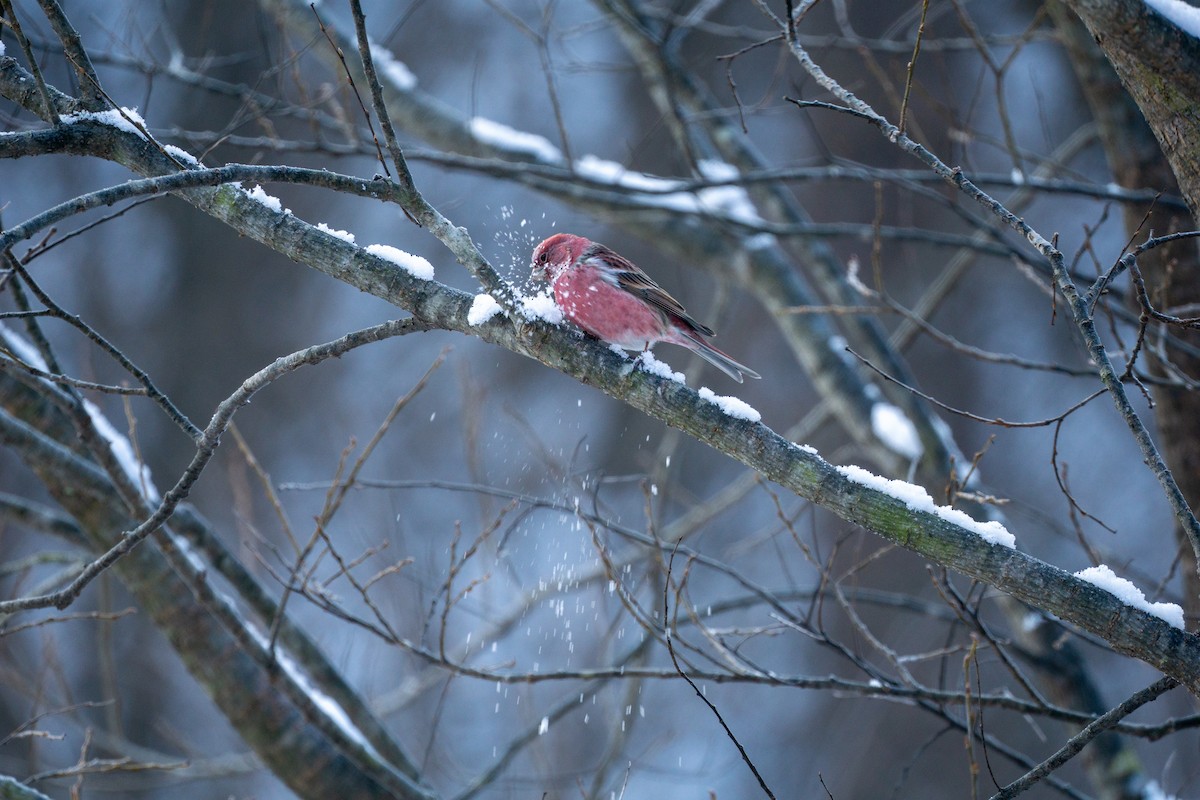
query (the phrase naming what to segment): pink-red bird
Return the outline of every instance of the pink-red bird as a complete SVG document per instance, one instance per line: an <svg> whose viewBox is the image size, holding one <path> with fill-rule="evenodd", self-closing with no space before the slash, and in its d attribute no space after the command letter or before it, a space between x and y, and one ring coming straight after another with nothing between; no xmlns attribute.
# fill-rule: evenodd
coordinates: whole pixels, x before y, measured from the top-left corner
<svg viewBox="0 0 1200 800"><path fill-rule="evenodd" d="M551 283L555 301L567 318L591 335L627 350L645 351L658 342L680 345L696 353L740 383L744 375L758 379L760 375L708 343L714 331L689 316L683 306L633 263L605 246L576 235L561 233L547 238L534 249L531 266L534 279Z"/></svg>

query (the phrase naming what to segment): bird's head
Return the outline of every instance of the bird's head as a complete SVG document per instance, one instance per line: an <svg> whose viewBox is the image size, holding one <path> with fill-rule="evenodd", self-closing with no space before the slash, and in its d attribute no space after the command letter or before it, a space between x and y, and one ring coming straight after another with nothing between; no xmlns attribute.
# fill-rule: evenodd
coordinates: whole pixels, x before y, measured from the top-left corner
<svg viewBox="0 0 1200 800"><path fill-rule="evenodd" d="M544 240L534 249L531 261L531 267L533 278L540 281L550 281L563 269L575 262L590 244L586 238L570 234L558 233Z"/></svg>

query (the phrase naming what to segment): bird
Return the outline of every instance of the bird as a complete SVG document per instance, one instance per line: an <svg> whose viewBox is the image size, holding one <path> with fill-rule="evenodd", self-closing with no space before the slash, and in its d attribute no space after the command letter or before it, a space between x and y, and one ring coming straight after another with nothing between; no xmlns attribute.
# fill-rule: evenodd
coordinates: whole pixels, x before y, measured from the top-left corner
<svg viewBox="0 0 1200 800"><path fill-rule="evenodd" d="M715 335L712 329L691 317L684 307L635 264L606 246L577 235L559 232L542 241L533 251L531 262L532 277L537 281L550 283L555 300L565 317L589 334L605 342L629 351L646 351L659 341L681 346L699 355L739 383L743 383L743 375L759 380L759 374L709 343L706 339Z"/></svg>

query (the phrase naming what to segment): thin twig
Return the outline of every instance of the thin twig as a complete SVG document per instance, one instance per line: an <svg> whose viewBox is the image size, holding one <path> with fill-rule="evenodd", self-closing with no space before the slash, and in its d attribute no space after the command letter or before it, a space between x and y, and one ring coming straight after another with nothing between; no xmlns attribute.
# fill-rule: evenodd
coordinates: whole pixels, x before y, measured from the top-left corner
<svg viewBox="0 0 1200 800"><path fill-rule="evenodd" d="M1136 693L1082 729L1079 733L1072 737L1056 752L1036 767L992 796L989 800L1009 800L1022 793L1071 759L1099 735L1112 727L1119 721L1147 703L1179 685L1173 678L1163 677L1148 687Z"/></svg>
<svg viewBox="0 0 1200 800"><path fill-rule="evenodd" d="M920 21L918 27L916 39L911 57L907 66L905 87L899 117L899 128L903 133L906 129L908 105L917 62L921 48L929 6L929 0L923 0Z"/></svg>
<svg viewBox="0 0 1200 800"><path fill-rule="evenodd" d="M220 403L215 414L198 441L195 455L175 485L164 495L155 511L135 528L124 533L118 542L100 557L90 563L66 588L50 594L0 601L0 614L21 610L50 607L64 608L72 603L89 583L137 545L167 522L176 508L189 494L194 484L218 448L221 434L226 430L235 413L261 389L302 366L317 364L329 358L339 356L357 347L384 339L426 329L425 324L411 319L392 321L348 334L336 340L304 349L278 359L245 380L236 392Z"/></svg>
<svg viewBox="0 0 1200 800"><path fill-rule="evenodd" d="M391 178L391 173L384 155L370 114L354 80L343 50L336 44L317 11L316 4L312 3L310 7L321 31L326 38L340 62L351 89L361 109L374 143L379 162L386 177ZM364 65L368 71L368 75L373 75L373 65L366 67L370 62L370 58L364 58ZM356 8L356 14L361 15L361 10ZM369 43L363 46L369 51Z"/></svg>
<svg viewBox="0 0 1200 800"><path fill-rule="evenodd" d="M706 705L716 718L728 737L736 747L741 757L753 774L764 793L773 800L775 796L756 767L743 746L732 731L715 705L707 698L705 694L680 666L672 640L672 627L668 624L665 630L665 639L671 660L679 676L685 680L700 700ZM678 542L672 550L667 572L667 579L663 586L664 620L668 619L670 578L671 570L678 547Z"/></svg>
<svg viewBox="0 0 1200 800"><path fill-rule="evenodd" d="M1046 259L1055 283L1064 296L1076 327L1101 380L1129 429L1143 456L1143 460L1159 483L1177 521L1185 532L1200 566L1200 521L1193 512L1140 416L1134 408L1102 341L1083 297L1065 266L1062 252L1035 229L973 183L960 168L951 168L929 150L907 136L868 104L843 87L826 73L797 42L791 41L788 47L802 67L824 88L855 114L866 118L891 142L923 163L1022 236ZM763 0L756 0L761 9Z"/></svg>
<svg viewBox="0 0 1200 800"><path fill-rule="evenodd" d="M998 418L988 418L948 405L938 399L900 381L884 372L847 346L845 350L883 378L928 401L947 411L974 421L1010 428L1025 428L1046 427L1061 421L1093 400L1105 393L1104 389L1097 390L1071 406L1060 414L1054 417L1026 422L1014 422Z"/></svg>
<svg viewBox="0 0 1200 800"><path fill-rule="evenodd" d="M201 436L201 431L156 385L147 373L135 364L119 349L77 315L69 313L55 302L32 277L22 264L14 260L13 268L22 281L54 316L81 331L86 337L103 350L143 385L146 395L163 409L170 419L196 442Z"/></svg>
<svg viewBox="0 0 1200 800"><path fill-rule="evenodd" d="M33 77L43 104L45 117L50 122L56 125L59 121L58 109L52 100L51 95L29 41L26 37L10 0L0 0L0 12L3 12L3 20L13 31L23 52L29 69Z"/></svg>

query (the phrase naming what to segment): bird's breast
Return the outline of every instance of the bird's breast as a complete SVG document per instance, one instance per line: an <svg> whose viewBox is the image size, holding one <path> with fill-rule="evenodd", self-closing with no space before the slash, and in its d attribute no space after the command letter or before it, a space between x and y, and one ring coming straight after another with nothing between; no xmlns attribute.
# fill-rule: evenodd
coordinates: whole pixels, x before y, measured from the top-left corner
<svg viewBox="0 0 1200 800"><path fill-rule="evenodd" d="M581 265L565 271L554 282L553 289L556 302L566 317L587 332L609 343L618 345L626 349L643 349L662 339L666 329L666 320L662 312L648 305L641 299L606 280L600 270Z"/></svg>

